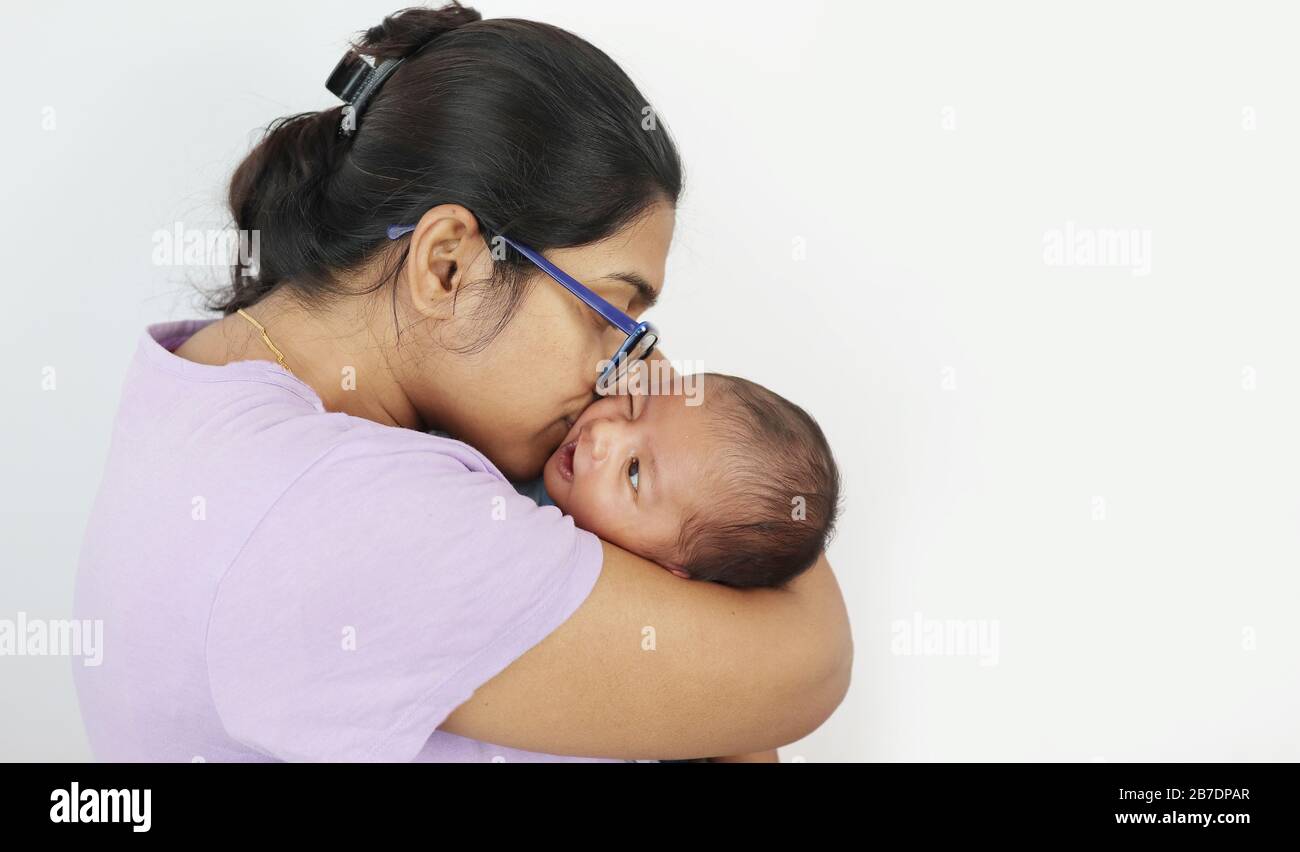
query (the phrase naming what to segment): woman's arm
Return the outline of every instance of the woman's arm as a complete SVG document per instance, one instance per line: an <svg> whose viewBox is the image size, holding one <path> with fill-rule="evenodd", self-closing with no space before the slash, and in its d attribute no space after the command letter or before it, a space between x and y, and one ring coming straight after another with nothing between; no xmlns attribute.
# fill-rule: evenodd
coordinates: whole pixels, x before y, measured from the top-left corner
<svg viewBox="0 0 1300 852"><path fill-rule="evenodd" d="M653 563L605 542L603 570L590 595L566 622L482 687L442 723L440 730L504 746L552 754L637 759L684 759L706 755L738 755L772 749L800 739L819 727L842 701L849 684L854 645L841 592L824 555L783 589L735 589L711 583L681 580Z"/></svg>
<svg viewBox="0 0 1300 852"><path fill-rule="evenodd" d="M775 748L765 751L738 755L710 758L708 762L717 763L780 763L778 752Z"/></svg>

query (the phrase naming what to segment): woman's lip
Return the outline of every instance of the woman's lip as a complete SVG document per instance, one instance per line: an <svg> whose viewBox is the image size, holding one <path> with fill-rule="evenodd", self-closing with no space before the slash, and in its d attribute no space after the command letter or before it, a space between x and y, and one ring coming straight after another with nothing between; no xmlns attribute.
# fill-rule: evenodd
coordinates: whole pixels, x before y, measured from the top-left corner
<svg viewBox="0 0 1300 852"><path fill-rule="evenodd" d="M565 441L575 438L575 427L581 413L573 415L566 416L560 419L566 428Z"/></svg>
<svg viewBox="0 0 1300 852"><path fill-rule="evenodd" d="M557 471L563 480L567 482L572 482L574 475L574 457L577 444L576 439L565 444L558 450L556 462L557 466Z"/></svg>

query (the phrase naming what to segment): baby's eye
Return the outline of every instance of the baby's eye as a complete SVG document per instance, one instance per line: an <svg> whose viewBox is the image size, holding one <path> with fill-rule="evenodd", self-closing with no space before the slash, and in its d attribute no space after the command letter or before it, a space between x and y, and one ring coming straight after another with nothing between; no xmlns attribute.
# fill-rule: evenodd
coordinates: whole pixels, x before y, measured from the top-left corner
<svg viewBox="0 0 1300 852"><path fill-rule="evenodd" d="M639 476L639 460L633 457L630 461L628 469L628 475L634 490L638 490Z"/></svg>

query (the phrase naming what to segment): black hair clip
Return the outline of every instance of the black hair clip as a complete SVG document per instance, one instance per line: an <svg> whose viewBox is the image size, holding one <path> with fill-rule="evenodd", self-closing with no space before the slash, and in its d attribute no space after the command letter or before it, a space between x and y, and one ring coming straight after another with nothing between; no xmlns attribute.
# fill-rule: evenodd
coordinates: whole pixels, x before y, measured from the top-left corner
<svg viewBox="0 0 1300 852"><path fill-rule="evenodd" d="M399 58L385 60L375 65L370 59L351 49L340 61L326 80L326 88L346 103L340 128L340 134L347 136L353 133L367 102L384 82L404 60Z"/></svg>

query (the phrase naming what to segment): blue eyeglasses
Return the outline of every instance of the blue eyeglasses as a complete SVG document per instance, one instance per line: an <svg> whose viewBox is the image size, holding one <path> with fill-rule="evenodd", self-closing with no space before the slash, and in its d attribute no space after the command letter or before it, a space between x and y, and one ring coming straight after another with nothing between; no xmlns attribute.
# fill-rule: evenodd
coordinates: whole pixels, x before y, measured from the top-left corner
<svg viewBox="0 0 1300 852"><path fill-rule="evenodd" d="M638 322L544 258L541 254L507 237L494 229L489 230L598 313L609 323L628 336L609 362L603 362L596 381L596 393L606 395L620 385L633 367L652 353L659 340L659 332L653 324L644 321ZM395 240L415 230L415 225L395 225L387 227L388 240Z"/></svg>

